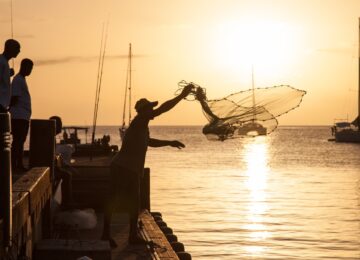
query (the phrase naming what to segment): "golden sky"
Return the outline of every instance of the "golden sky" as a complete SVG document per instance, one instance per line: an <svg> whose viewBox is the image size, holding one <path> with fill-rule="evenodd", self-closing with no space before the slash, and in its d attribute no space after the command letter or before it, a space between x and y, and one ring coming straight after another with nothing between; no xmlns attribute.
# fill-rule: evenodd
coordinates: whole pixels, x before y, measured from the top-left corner
<svg viewBox="0 0 360 260"><path fill-rule="evenodd" d="M358 18L360 14L360 0L150 0L105 0L13 0L13 37L21 42L22 50L15 62L16 71L22 58L32 58L35 63L33 74L27 79L32 97L33 109L33 118L47 118L53 114L61 115L65 124L90 125L92 121L102 28L109 16L109 27L97 124L116 125L121 124L123 99L127 64L128 43L133 43L133 101L143 97L162 102L173 97L179 81L184 80L194 82L207 89L208 99L218 99L238 91L251 88L251 67L254 67L255 87L264 87L285 84L308 91L300 108L279 118L280 125L331 125L335 118L353 118L357 112L358 56ZM173 125L201 125L207 122L197 102L183 101L171 111L157 118L152 124ZM11 0L0 0L0 39L2 43L11 36Z"/></svg>

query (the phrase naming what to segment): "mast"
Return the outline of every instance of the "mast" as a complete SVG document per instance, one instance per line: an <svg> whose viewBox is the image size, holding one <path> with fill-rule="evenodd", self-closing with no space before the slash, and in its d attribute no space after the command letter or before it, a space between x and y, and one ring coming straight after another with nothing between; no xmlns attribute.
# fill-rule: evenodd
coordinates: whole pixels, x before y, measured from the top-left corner
<svg viewBox="0 0 360 260"><path fill-rule="evenodd" d="M253 105L252 103L253 107L252 105L253 117L253 122L257 121L256 120L255 105L255 89L254 85L255 87L254 76L254 68L252 65L252 101Z"/></svg>
<svg viewBox="0 0 360 260"><path fill-rule="evenodd" d="M13 25L13 1L11 0L10 3L11 15L10 20L11 18L11 36L12 40L14 38Z"/></svg>
<svg viewBox="0 0 360 260"><path fill-rule="evenodd" d="M128 125L130 125L131 119L131 62L132 56L131 43L129 43L128 63L126 75L125 89L124 100L123 116L122 121L122 128L125 132L126 126L126 121L125 123L127 102L128 98L129 100L129 105L128 103L129 112L129 116Z"/></svg>
<svg viewBox="0 0 360 260"><path fill-rule="evenodd" d="M126 125L126 119L125 121L126 115L127 99L129 99L129 103L128 105L129 109L129 115L128 124L130 124L131 118L131 62L132 54L131 43L129 44L128 61L125 87L124 102L123 110L122 127L124 129ZM128 97L128 92L129 94L129 98Z"/></svg>
<svg viewBox="0 0 360 260"><path fill-rule="evenodd" d="M132 84L132 76L131 78L132 74L132 46L130 42L129 47L129 73L128 71L129 75L129 118L128 122L130 126L131 118L131 108L132 110L131 103L131 99L132 93L131 95L132 88L131 90Z"/></svg>
<svg viewBox="0 0 360 260"><path fill-rule="evenodd" d="M10 17L11 21L11 38L14 39L14 35L13 22L13 2L14 1L10 0L10 9L11 13ZM12 68L15 69L14 66L15 68L15 63L14 65L15 61L14 63L15 58L13 58L12 61Z"/></svg>
<svg viewBox="0 0 360 260"><path fill-rule="evenodd" d="M358 43L358 112L357 119L358 131L360 131L360 99L360 18L359 16L358 29L359 30L358 33L359 40Z"/></svg>
<svg viewBox="0 0 360 260"><path fill-rule="evenodd" d="M105 54L107 39L108 22L106 25L106 32L104 36L104 33L105 27L103 26L101 42L99 59L98 68L97 82L96 89L95 102L93 120L92 145L95 141L96 126L97 122L97 116L98 112L100 95L102 79L103 70L103 66L105 57Z"/></svg>

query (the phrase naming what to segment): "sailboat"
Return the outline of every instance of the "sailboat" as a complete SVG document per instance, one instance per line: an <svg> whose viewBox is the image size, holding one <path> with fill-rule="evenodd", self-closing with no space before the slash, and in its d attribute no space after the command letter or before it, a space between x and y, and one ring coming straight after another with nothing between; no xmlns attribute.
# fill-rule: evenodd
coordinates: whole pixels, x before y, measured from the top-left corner
<svg viewBox="0 0 360 260"><path fill-rule="evenodd" d="M249 122L245 123L241 126L239 127L238 131L238 135L251 136L265 135L267 134L267 130L264 126L257 122L256 115L256 111L255 92L254 73L253 66L252 68L252 112L252 120Z"/></svg>
<svg viewBox="0 0 360 260"><path fill-rule="evenodd" d="M345 121L339 122L335 122L334 126L332 126L331 130L336 142L360 143L360 89L360 17L359 20L359 44L358 71L358 114L357 118L353 121L351 122Z"/></svg>
<svg viewBox="0 0 360 260"><path fill-rule="evenodd" d="M131 103L131 91L132 91L131 87L132 80L131 76L132 66L132 47L131 42L129 45L128 62L127 70L125 87L124 102L123 110L122 125L119 129L119 132L121 140L123 140L126 131L131 121L131 108L132 110ZM126 123L126 116L127 100L128 102L128 120Z"/></svg>
<svg viewBox="0 0 360 260"><path fill-rule="evenodd" d="M91 143L88 143L87 140L88 127L68 126L62 128L63 132L63 139L59 141L62 144L70 144L74 145L75 150L72 156L89 156L92 160L92 156L105 155L109 155L118 150L117 145L110 145L110 135L103 135L103 137L97 139L95 138L96 134L97 120L99 105L101 89L102 82L103 68L105 58L105 54L107 39L107 30L108 26L106 26L106 33L104 34L105 30L105 26L103 26L100 49L97 80L95 98L95 102L93 118L92 132ZM85 131L86 143L82 143L78 135L78 131Z"/></svg>

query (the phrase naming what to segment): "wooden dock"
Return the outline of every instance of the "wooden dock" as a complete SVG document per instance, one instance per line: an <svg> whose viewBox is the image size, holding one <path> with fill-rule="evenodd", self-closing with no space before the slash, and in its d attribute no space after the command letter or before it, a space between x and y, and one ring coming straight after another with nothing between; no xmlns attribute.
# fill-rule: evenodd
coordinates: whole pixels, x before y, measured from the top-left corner
<svg viewBox="0 0 360 260"><path fill-rule="evenodd" d="M72 176L72 192L74 200L73 209L83 209L90 208L95 210L97 219L96 226L90 229L80 229L76 226L57 225L55 222L57 211L51 206L55 192L60 188L57 173L62 167L54 153L54 123L50 120L37 120L31 125L30 148L34 147L35 153L30 152L28 163L31 169L25 173L16 173L12 175L10 167L1 167L1 174L7 175L12 181L7 191L1 193L1 201L9 201L8 208L1 206L0 231L0 259L30 259L40 260L45 259L60 260L64 259L75 260L82 256L86 256L93 260L121 259L125 260L140 259L188 260L192 257L184 251L183 247L179 249L177 240L169 240L167 232L169 228L165 229L157 223L162 222L161 216L154 217L150 210L150 169L145 170L143 180L140 187L142 212L139 221L143 238L147 240L149 244L136 246L128 244L129 223L127 215L120 208L114 215L112 223L112 235L119 246L112 250L108 242L100 240L103 223L103 207L109 193L110 179L110 164L112 156L75 158L73 166L75 170ZM2 158L9 158L9 149L4 146L1 154ZM7 159L7 164L11 161Z"/></svg>

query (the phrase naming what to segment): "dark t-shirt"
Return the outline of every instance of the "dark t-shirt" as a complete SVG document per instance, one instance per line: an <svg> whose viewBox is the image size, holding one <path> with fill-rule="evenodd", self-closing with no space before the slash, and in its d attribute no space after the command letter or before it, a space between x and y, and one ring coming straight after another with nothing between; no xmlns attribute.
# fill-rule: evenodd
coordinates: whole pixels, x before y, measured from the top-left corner
<svg viewBox="0 0 360 260"><path fill-rule="evenodd" d="M120 166L140 174L143 172L145 162L145 158L149 141L149 130L148 126L151 116L148 114L138 114L133 120L130 124L129 128L126 131L120 151L113 157L112 163Z"/></svg>

